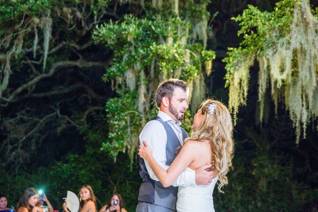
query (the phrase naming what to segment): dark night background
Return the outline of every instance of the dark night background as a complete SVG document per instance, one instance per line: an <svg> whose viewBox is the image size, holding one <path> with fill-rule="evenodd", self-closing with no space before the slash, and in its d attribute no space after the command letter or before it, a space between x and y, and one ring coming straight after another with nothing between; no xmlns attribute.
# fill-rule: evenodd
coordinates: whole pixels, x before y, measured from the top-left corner
<svg viewBox="0 0 318 212"><path fill-rule="evenodd" d="M107 133L118 130L109 128L105 105L108 100L117 95L110 81L103 81L103 76L112 63L113 51L109 48L92 41L93 20L87 19L90 24L75 33L65 30L58 20L54 23L52 36L56 39L55 47L59 46L59 40L65 39L72 40L73 43L56 49L52 49L47 64L51 65L65 58L70 61L81 59L90 64L63 65L52 73L21 92L11 101L0 100L0 193L8 194L9 206L14 206L25 188L30 187L43 188L55 208L60 209L67 190L73 190L76 194L82 184L91 184L98 198L98 208L103 205L113 192L121 193L126 201L129 211L134 211L140 181L135 160L133 164L126 153L120 153L115 161L106 151L101 151L102 143L107 141ZM284 105L279 105L277 115L274 110L274 104L269 100L266 118L261 125L257 119L257 74L258 66L254 65L251 70L250 85L247 105L240 109L235 130L235 148L234 169L229 176L229 182L224 194L214 192L216 211L318 211L318 149L317 120L313 120L307 127L306 137L296 144L295 130ZM208 11L211 17L208 30L210 34L207 48L216 51L212 75L206 78L207 96L228 103L228 92L225 86L225 65L222 61L226 54L228 47L238 47L241 38L236 35L240 27L231 18L241 14L249 3L263 10L272 11L277 1L265 0L212 0L208 7ZM118 4L114 0L108 8L116 8L115 12L109 12L102 15L99 23L118 20L125 14L132 13L140 17L145 12L135 3ZM34 74L30 70L28 62L13 63L11 68L17 70L10 77L9 92L31 81ZM313 8L318 6L318 1L310 1ZM26 55L33 55L31 50L26 50ZM1 30L8 27L1 22ZM40 64L34 68L41 68Z"/></svg>

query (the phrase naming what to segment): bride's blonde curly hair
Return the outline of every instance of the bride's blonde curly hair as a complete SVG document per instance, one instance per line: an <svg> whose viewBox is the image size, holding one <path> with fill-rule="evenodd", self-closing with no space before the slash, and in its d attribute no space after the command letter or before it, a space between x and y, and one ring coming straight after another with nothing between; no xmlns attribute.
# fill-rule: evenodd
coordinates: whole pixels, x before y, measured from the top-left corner
<svg viewBox="0 0 318 212"><path fill-rule="evenodd" d="M234 149L233 134L233 128L232 119L229 111L225 105L218 101L209 99L202 103L198 110L200 112L204 115L201 125L198 129L193 129L190 140L195 140L200 141L209 140L211 145L212 164L217 172L218 180L219 180L218 189L221 193L223 186L228 184L227 174L232 166L232 161Z"/></svg>

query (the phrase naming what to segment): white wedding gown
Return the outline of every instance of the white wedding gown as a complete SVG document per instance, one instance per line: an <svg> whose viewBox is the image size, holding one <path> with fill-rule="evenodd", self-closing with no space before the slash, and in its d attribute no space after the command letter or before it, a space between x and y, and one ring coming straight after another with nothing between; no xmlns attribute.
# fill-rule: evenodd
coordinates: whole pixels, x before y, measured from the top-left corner
<svg viewBox="0 0 318 212"><path fill-rule="evenodd" d="M177 207L176 205L177 211L178 212L214 212L213 196L213 192L215 185L217 181L217 177L215 177L209 185L205 185L183 186L179 186L178 188ZM194 172L194 170L188 168L184 171L189 171Z"/></svg>

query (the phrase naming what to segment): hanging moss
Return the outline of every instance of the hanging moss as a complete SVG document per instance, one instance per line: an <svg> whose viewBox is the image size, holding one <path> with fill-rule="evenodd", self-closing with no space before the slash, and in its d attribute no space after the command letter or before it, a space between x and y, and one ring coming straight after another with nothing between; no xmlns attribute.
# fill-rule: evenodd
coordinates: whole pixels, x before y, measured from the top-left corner
<svg viewBox="0 0 318 212"><path fill-rule="evenodd" d="M67 8L64 4L63 8L59 8L61 2L57 1L39 0L36 1L32 0L15 0L0 4L0 44L1 54L10 55L10 57L4 56L7 58L12 58L18 62L27 53L26 49L33 49L33 59L38 59L36 54L39 48L43 59L43 70L46 70L50 42L51 38L53 24L53 20L56 21L60 18L67 22L77 21L81 18L81 13L73 9ZM102 10L104 10L110 1L108 0L98 0L86 1L70 0L69 4L74 6L74 8L78 7L89 7L93 14L95 15ZM4 74L4 78L0 77L0 83L5 83L1 87L1 93L4 92L7 87L4 79L9 80L11 72L11 65L12 61L7 60L6 65L1 64L0 71L1 72L10 74ZM39 46L38 43L41 39L43 41L43 45ZM40 28L42 32L42 37L39 33Z"/></svg>
<svg viewBox="0 0 318 212"><path fill-rule="evenodd" d="M200 75L193 80L192 96L191 101L191 111L196 111L203 100L205 99L206 95L206 87L204 77L202 73Z"/></svg>
<svg viewBox="0 0 318 212"><path fill-rule="evenodd" d="M46 66L47 59L49 48L49 44L52 31L52 18L48 17L43 17L41 20L42 24L43 34L43 52L44 50L43 57L43 70L45 70Z"/></svg>
<svg viewBox="0 0 318 212"><path fill-rule="evenodd" d="M311 12L310 5L308 0L284 0L277 4L276 9L271 13L259 11L257 8L251 6L240 16L235 19L240 23L241 28L239 35L245 36L239 48L231 49L225 61L227 70L227 84L230 90L229 101L230 108L233 113L237 114L239 106L246 103L248 87L250 67L254 64L254 60L257 59L259 66L259 83L258 94L260 105L260 119L263 119L265 91L269 88L277 111L278 104L282 101L288 111L295 128L298 144L301 132L305 138L306 127L309 122L317 117L317 111L318 103L315 98L318 89L317 85L318 49L318 22L317 17L313 16Z"/></svg>

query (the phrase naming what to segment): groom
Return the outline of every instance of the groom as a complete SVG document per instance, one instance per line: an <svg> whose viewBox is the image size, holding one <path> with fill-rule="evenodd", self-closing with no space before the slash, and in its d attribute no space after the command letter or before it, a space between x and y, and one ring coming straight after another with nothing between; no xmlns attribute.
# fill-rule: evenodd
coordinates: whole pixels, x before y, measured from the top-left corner
<svg viewBox="0 0 318 212"><path fill-rule="evenodd" d="M181 122L188 107L187 85L184 81L176 79L171 79L160 83L157 89L155 97L156 104L159 109L159 112L156 119L150 121L146 124L141 133L139 138L141 143L146 141L152 152L153 156L160 165L167 169L175 158L177 150L188 136L184 129L180 127ZM183 172L177 179L172 186L165 188L163 187L156 176L147 163L146 164L142 158L139 162L140 168L139 173L142 179L142 182L139 190L138 203L136 210L136 212L171 212L176 210L177 186L189 186L197 184L202 185L208 184L214 176L212 171L205 170L211 166L209 165L202 167L194 172Z"/></svg>

